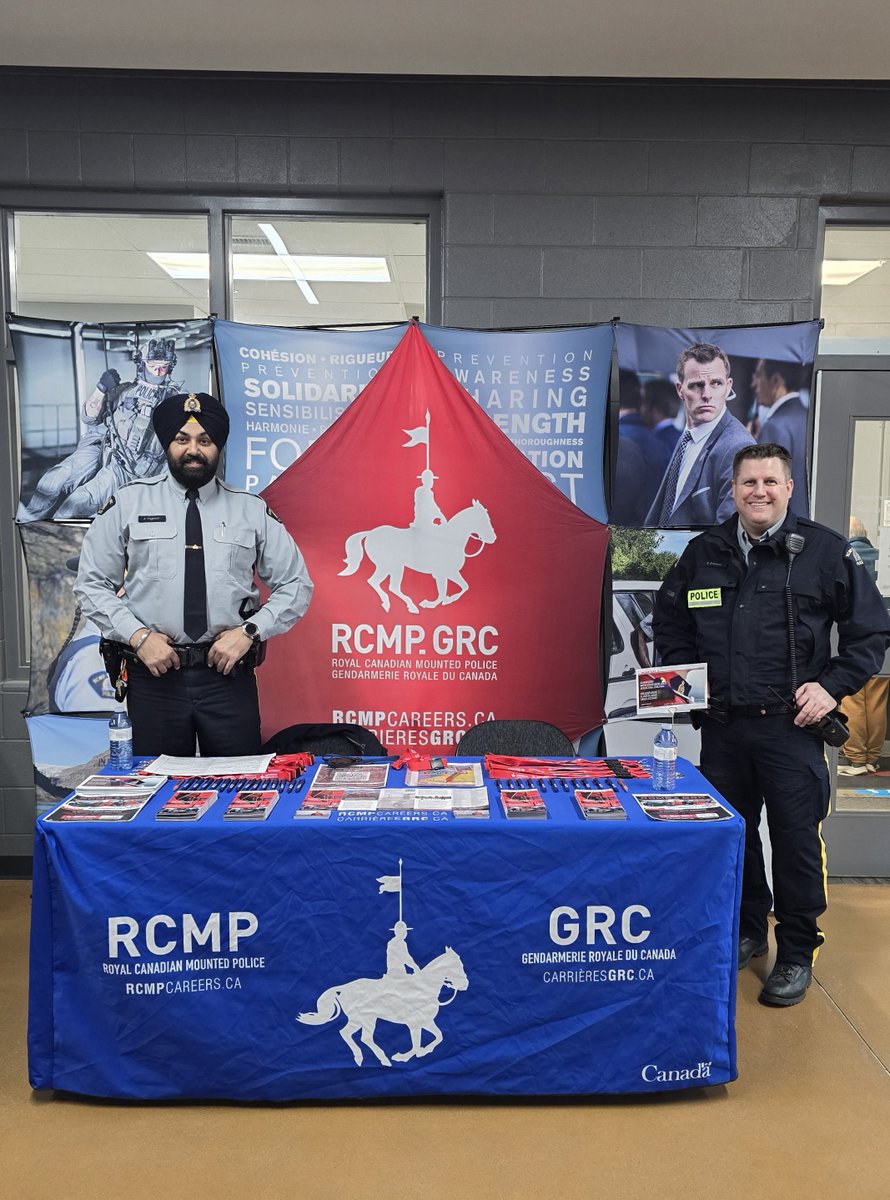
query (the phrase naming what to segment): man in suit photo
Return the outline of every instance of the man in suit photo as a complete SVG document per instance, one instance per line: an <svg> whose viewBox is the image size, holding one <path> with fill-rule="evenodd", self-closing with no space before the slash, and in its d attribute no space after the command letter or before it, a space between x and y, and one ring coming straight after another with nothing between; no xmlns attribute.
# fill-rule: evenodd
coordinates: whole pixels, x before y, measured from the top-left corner
<svg viewBox="0 0 890 1200"><path fill-rule="evenodd" d="M759 430L757 440L759 444L775 443L785 446L792 456L792 478L797 482L788 507L796 516L809 517L806 481L808 477L806 466L808 411L798 391L801 365L776 360L760 359L753 373L752 382L758 404Z"/></svg>
<svg viewBox="0 0 890 1200"><path fill-rule="evenodd" d="M660 527L710 525L724 520L735 511L731 493L733 457L740 448L754 443L753 437L726 407L733 390L729 359L721 347L708 343L697 343L685 348L678 360L676 391L685 408L686 424L646 518L645 525Z"/></svg>

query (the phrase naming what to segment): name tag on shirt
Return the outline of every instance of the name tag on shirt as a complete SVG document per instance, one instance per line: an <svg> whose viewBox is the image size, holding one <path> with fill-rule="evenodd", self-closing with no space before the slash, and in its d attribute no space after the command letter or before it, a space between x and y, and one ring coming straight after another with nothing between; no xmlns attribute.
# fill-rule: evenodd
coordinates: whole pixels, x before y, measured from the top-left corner
<svg viewBox="0 0 890 1200"><path fill-rule="evenodd" d="M704 589L690 589L687 594L687 604L690 609L696 608L718 607L722 604L721 588L706 588Z"/></svg>
<svg viewBox="0 0 890 1200"><path fill-rule="evenodd" d="M158 515L138 515L138 523L147 523L166 522L166 515L162 514Z"/></svg>

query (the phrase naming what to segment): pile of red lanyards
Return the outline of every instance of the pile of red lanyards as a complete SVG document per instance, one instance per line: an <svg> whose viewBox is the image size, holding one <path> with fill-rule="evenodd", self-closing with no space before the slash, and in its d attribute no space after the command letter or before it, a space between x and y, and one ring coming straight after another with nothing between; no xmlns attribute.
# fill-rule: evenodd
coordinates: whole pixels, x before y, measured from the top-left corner
<svg viewBox="0 0 890 1200"><path fill-rule="evenodd" d="M631 759L612 760L612 766L602 758L592 760L581 758L536 758L487 754L484 759L484 765L489 778L496 779L524 777L529 776L536 778L576 778L611 777L616 775L614 763L619 761L628 777L648 777L649 773L637 760Z"/></svg>

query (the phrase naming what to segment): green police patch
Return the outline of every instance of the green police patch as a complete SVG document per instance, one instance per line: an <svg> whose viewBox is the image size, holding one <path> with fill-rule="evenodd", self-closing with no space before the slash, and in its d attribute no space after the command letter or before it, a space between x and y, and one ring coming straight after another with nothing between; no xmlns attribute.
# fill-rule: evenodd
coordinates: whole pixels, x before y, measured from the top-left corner
<svg viewBox="0 0 890 1200"><path fill-rule="evenodd" d="M690 609L695 608L718 607L722 604L721 588L703 588L701 589L690 589L687 594L687 604Z"/></svg>
<svg viewBox="0 0 890 1200"><path fill-rule="evenodd" d="M115 505L116 501L116 497L112 494L98 510L97 515L102 515Z"/></svg>
<svg viewBox="0 0 890 1200"><path fill-rule="evenodd" d="M280 517L268 506L266 506L266 512L268 516L272 518L279 523L283 523Z"/></svg>

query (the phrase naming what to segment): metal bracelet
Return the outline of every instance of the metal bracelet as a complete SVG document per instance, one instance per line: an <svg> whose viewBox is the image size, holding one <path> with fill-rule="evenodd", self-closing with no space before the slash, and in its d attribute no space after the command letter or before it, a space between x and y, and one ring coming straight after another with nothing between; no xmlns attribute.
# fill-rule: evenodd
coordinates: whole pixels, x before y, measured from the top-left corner
<svg viewBox="0 0 890 1200"><path fill-rule="evenodd" d="M137 653L141 647L151 634L154 631L150 628L147 628L135 645L132 648L135 654Z"/></svg>

